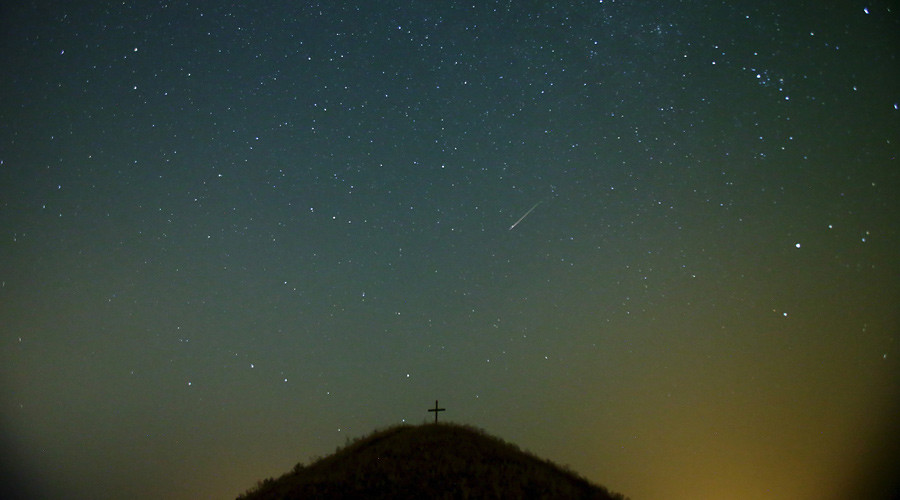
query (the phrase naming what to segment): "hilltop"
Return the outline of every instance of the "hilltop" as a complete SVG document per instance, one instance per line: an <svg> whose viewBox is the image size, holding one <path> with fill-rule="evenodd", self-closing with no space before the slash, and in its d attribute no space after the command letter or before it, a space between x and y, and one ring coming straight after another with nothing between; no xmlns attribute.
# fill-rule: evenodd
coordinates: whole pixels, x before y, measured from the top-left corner
<svg viewBox="0 0 900 500"><path fill-rule="evenodd" d="M625 500L622 495L616 494L546 460L540 459L478 429L462 425L440 423L416 426L402 425L387 428L358 439L331 455L317 460L308 465L299 464L290 472L277 479L270 478L260 482L257 487L240 496L240 500L296 499L305 498L531 498Z"/></svg>

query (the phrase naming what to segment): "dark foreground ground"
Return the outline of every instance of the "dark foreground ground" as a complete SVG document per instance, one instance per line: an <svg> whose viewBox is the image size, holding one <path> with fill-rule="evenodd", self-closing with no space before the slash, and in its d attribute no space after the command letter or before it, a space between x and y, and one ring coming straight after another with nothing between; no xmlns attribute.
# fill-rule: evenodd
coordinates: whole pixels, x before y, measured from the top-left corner
<svg viewBox="0 0 900 500"><path fill-rule="evenodd" d="M334 454L317 460L306 466L299 464L290 472L276 479L266 479L238 499L245 500L319 498L371 498L375 499L432 498L531 498L625 500L622 495L614 493L546 460L542 460L478 429L452 424L427 424L418 426L403 425L381 430L351 443Z"/></svg>

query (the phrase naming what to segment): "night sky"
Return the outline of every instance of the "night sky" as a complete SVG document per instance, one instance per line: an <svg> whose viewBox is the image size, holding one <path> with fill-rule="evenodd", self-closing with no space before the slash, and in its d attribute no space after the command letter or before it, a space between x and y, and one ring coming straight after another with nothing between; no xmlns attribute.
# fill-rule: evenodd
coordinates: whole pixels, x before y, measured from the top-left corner
<svg viewBox="0 0 900 500"><path fill-rule="evenodd" d="M6 2L0 10L0 446L4 481L17 481L30 497L83 499L232 498L257 484L385 425L428 422L436 398L445 409L440 419L473 425L637 500L886 498L898 450L900 389L900 7L889 2L700 1L467 2L128 2Z"/></svg>

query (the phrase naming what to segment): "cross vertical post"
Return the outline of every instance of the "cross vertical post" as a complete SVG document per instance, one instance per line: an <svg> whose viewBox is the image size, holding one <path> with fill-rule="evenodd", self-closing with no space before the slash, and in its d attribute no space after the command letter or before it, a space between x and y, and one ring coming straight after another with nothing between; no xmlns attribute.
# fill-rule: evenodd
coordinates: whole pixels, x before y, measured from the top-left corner
<svg viewBox="0 0 900 500"><path fill-rule="evenodd" d="M434 424L438 422L438 412L445 411L445 408L439 408L438 401L437 399L435 402L435 406L433 409L429 409L428 412L434 412L435 420Z"/></svg>

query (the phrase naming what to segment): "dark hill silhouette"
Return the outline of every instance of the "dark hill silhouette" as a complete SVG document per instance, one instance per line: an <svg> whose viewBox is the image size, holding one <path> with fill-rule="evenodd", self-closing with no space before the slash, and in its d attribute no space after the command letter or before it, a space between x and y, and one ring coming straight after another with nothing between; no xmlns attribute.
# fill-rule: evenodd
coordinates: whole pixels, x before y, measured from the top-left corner
<svg viewBox="0 0 900 500"><path fill-rule="evenodd" d="M531 498L625 500L622 495L616 494L546 460L542 460L480 430L466 426L441 423L416 426L402 425L388 428L359 439L330 455L305 466L299 464L290 472L277 479L268 479L238 498L242 500L364 498L368 499L477 498Z"/></svg>

